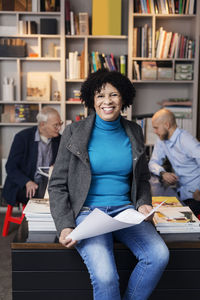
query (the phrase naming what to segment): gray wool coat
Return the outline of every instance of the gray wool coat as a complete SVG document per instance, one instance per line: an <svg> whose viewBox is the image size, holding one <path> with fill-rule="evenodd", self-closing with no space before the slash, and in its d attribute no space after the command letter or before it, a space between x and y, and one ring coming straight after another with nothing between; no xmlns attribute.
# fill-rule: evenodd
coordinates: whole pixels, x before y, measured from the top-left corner
<svg viewBox="0 0 200 300"><path fill-rule="evenodd" d="M71 124L66 127L63 133L60 144L59 149L53 171L49 184L50 209L57 229L58 237L64 228L75 228L75 219L83 206L89 190L91 182L91 171L88 153L88 143L95 119L95 113L92 113L88 118ZM131 142L133 159L133 171L131 181L131 191L130 198L137 210L139 206L146 204L151 205L151 197L149 180L150 176L146 159L142 132L141 127L134 122L126 120L122 116L121 122Z"/></svg>

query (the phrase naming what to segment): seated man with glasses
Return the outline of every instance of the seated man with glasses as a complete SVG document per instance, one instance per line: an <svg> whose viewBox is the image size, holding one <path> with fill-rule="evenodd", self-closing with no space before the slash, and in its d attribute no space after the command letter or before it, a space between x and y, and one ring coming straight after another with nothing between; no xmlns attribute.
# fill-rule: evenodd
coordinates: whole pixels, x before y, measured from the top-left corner
<svg viewBox="0 0 200 300"><path fill-rule="evenodd" d="M58 112L54 108L46 106L37 114L37 118L38 126L31 127L23 130L16 134L14 138L6 165L7 177L3 189L3 196L7 203L13 206L17 202L27 203L29 199L34 197L39 198L43 198L47 186L48 178L40 174L38 168L43 167L48 167L54 164L56 157L60 141L60 131L63 123Z"/></svg>

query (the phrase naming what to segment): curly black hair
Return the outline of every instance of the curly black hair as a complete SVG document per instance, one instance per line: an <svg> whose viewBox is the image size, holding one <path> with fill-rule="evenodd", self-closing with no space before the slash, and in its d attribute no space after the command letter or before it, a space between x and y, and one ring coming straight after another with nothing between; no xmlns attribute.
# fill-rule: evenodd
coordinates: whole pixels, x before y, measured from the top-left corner
<svg viewBox="0 0 200 300"><path fill-rule="evenodd" d="M125 108L129 107L133 102L136 92L134 87L130 80L119 72L117 71L110 71L106 69L102 69L90 74L87 78L82 85L81 90L81 96L80 96L82 101L85 105L86 107L94 109L94 97L96 92L100 92L100 91L105 84L108 83L115 87L118 91L120 94L122 98L122 110Z"/></svg>

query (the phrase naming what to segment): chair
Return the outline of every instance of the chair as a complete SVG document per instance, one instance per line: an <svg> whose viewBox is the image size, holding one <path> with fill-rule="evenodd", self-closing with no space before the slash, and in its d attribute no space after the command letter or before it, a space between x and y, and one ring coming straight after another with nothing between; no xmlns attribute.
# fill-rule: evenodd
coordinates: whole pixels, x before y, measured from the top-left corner
<svg viewBox="0 0 200 300"><path fill-rule="evenodd" d="M27 204L22 204L22 213L20 217L16 217L12 216L12 214L13 206L9 204L7 206L7 211L5 216L3 228L2 235L3 237L7 236L9 228L10 222L14 223L21 224L22 221L24 217L23 211L26 205Z"/></svg>

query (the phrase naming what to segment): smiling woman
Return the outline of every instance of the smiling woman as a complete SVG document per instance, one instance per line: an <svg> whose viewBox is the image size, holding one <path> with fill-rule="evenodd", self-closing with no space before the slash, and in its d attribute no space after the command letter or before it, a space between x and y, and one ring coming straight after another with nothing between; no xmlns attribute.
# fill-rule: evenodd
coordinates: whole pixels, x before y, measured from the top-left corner
<svg viewBox="0 0 200 300"><path fill-rule="evenodd" d="M50 205L52 214L57 228L60 243L68 248L75 246L87 266L93 286L94 300L121 300L119 285L119 279L113 253L113 242L114 238L125 244L137 257L138 263L132 273L123 300L129 300L133 299L142 300L147 299L156 285L168 261L168 250L165 244L154 228L147 216L152 209L149 180L150 176L147 163L141 127L135 123L127 120L121 116L120 111L132 104L135 94L135 90L129 79L117 71L100 70L89 75L81 89L81 98L87 107L93 110L86 119L73 123L66 127L63 133L60 147L49 184ZM68 237L69 233L89 215L96 207L113 217L120 212L133 208L144 214L146 219L141 224L124 229L82 240L78 242Z"/></svg>

